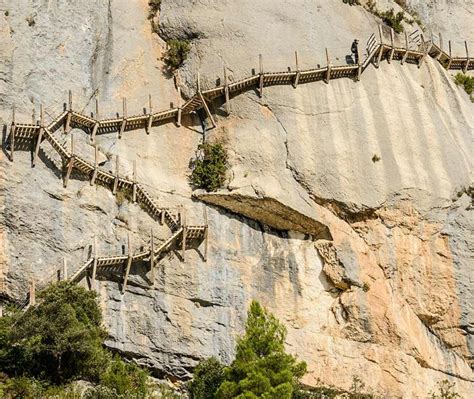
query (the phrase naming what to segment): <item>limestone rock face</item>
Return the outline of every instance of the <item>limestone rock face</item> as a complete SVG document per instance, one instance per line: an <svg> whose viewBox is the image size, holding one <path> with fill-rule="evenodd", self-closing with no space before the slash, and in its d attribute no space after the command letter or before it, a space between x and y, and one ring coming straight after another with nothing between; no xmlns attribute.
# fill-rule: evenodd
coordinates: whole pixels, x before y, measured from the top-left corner
<svg viewBox="0 0 474 399"><path fill-rule="evenodd" d="M360 377L370 391L388 397L426 397L438 381L449 378L466 398L473 395L474 322L472 176L474 112L468 97L438 63L430 59L421 66L382 62L379 69L369 65L360 82L342 80L304 85L265 88L261 99L252 91L231 99L230 117L219 103L211 105L219 126L211 131L203 113L185 119L181 129L169 124L153 128L149 136L143 131L126 132L120 141L115 131L98 137L101 164L112 171L114 155L120 155L121 174L132 175L132 160L138 161L138 178L161 206L186 205L190 225L202 223L205 207L209 218L209 259L204 263L201 249L188 251L184 264L178 252L171 252L161 260L152 286L150 274L142 264L133 269L125 296L120 294L120 275L101 276L98 288L109 334L107 345L150 367L159 376L187 379L199 360L212 355L230 363L236 338L242 332L248 303L257 298L288 326L287 349L308 363L307 384L322 382L348 390L354 377ZM60 112L71 88L75 108L95 113L94 96L98 98L101 118L121 113L122 97L127 97L128 114L142 113L152 92L153 110L165 109L178 100L176 83L187 96L195 92L198 69L205 88L222 81L224 63L232 81L258 72L258 54L262 53L264 71L295 69L295 49L302 69L326 64L325 47L334 65L350 61L350 44L356 36L363 44L380 22L361 8L338 1L272 0L207 1L163 0L158 16L161 38L152 32L147 1L39 1L31 5L5 0L0 5L0 124L9 124L12 104L17 103L17 121L31 121L33 108L44 102L48 118ZM46 281L65 257L72 266L89 259L94 235L99 238L99 254L118 254L130 232L135 250L148 243L150 228L163 240L170 234L165 226L158 226L139 206L121 201L103 187L92 187L78 175L63 189L60 161L45 142L35 169L30 167L29 147L17 152L12 164L4 151L0 155L0 274L4 299L22 299L30 280ZM205 133L206 139L222 139L229 151L230 167L226 187L215 193L192 192L188 183L189 163ZM470 1L427 2L409 1L431 29L458 38L473 40L469 22L474 9ZM193 50L173 79L163 70L164 38L189 39ZM78 154L92 161L94 152L84 132L74 131ZM71 137L58 131L55 135L68 146ZM386 0L379 7L399 7Z"/></svg>

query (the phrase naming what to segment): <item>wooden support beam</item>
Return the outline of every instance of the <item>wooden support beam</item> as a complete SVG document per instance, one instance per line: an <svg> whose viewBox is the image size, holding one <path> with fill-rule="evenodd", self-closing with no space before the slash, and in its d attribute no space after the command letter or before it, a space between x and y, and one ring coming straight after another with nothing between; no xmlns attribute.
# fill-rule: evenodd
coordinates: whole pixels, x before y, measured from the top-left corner
<svg viewBox="0 0 474 399"><path fill-rule="evenodd" d="M393 59L394 54L395 50L394 37L394 29L392 28L390 28L390 32L391 48L388 59L388 63L392 63L391 62Z"/></svg>
<svg viewBox="0 0 474 399"><path fill-rule="evenodd" d="M298 59L298 53L299 52L295 51L295 55L296 73L295 78L293 83L293 87L296 89L298 85L300 77L300 73Z"/></svg>
<svg viewBox="0 0 474 399"><path fill-rule="evenodd" d="M151 130L153 121L152 102L152 98L150 93L149 95L149 102L148 113L149 115L146 129L146 133L149 134Z"/></svg>
<svg viewBox="0 0 474 399"><path fill-rule="evenodd" d="M208 256L208 233L209 229L208 222L208 215L207 206L205 206L204 211L204 221L206 228L205 227L204 238L204 245L205 243L204 252L204 261L207 262Z"/></svg>
<svg viewBox="0 0 474 399"><path fill-rule="evenodd" d="M358 44L357 47L357 51L358 61L357 78L356 80L359 81L362 73L362 68L361 57L360 48Z"/></svg>
<svg viewBox="0 0 474 399"><path fill-rule="evenodd" d="M181 224L183 229L182 238L182 256L183 262L186 262L185 255L186 248L187 232L187 231L186 210L183 205L181 212Z"/></svg>
<svg viewBox="0 0 474 399"><path fill-rule="evenodd" d="M263 66L263 61L262 54L259 54L259 69L260 71L259 76L260 74L259 83L259 97L262 98L263 94L264 79Z"/></svg>
<svg viewBox="0 0 474 399"><path fill-rule="evenodd" d="M176 125L179 127L181 127L182 109L182 102L181 93L181 89L182 88L178 87L178 107L177 120ZM197 85L200 86L200 85L201 84ZM199 79L198 80L199 82Z"/></svg>
<svg viewBox="0 0 474 399"><path fill-rule="evenodd" d="M98 129L100 124L99 121L96 121L93 127L90 140L91 140L92 143L95 143L95 140Z"/></svg>
<svg viewBox="0 0 474 399"><path fill-rule="evenodd" d="M63 280L66 281L68 280L68 271L67 262L66 258L63 258Z"/></svg>
<svg viewBox="0 0 474 399"><path fill-rule="evenodd" d="M467 42L466 40L464 43L465 44L466 58L467 58L465 66L463 70L464 73L466 74L468 70L470 62L469 53Z"/></svg>
<svg viewBox="0 0 474 399"><path fill-rule="evenodd" d="M225 102L225 106L227 115L230 115L230 94L228 84L227 68L224 64L223 72L224 70L224 86Z"/></svg>
<svg viewBox="0 0 474 399"><path fill-rule="evenodd" d="M10 133L10 159L13 163L14 159L15 139L15 129L16 131L15 118L16 109L15 105L13 105L12 112L12 121Z"/></svg>
<svg viewBox="0 0 474 399"><path fill-rule="evenodd" d="M382 27L379 23L378 28L380 42L378 55L377 57L376 68L379 68L380 64L384 49L383 36Z"/></svg>
<svg viewBox="0 0 474 399"><path fill-rule="evenodd" d="M439 45L440 51L436 59L439 60L440 60L441 56L443 52L443 40L442 35L443 34L439 33Z"/></svg>
<svg viewBox="0 0 474 399"><path fill-rule="evenodd" d="M64 188L66 188L74 165L74 136L75 135L71 134L71 154L68 160L67 166L67 170L66 175L64 181Z"/></svg>
<svg viewBox="0 0 474 399"><path fill-rule="evenodd" d="M72 113L72 92L70 89L68 92L68 113L66 117L66 120L64 128L64 133L67 134L70 132L71 128L70 123L71 125Z"/></svg>
<svg viewBox="0 0 474 399"><path fill-rule="evenodd" d="M329 52L327 47L325 50L326 54L327 64L326 81L326 83L329 83L331 75L331 69L332 67L330 61Z"/></svg>
<svg viewBox="0 0 474 399"><path fill-rule="evenodd" d="M100 119L99 112L99 105L98 98L95 98L95 115L94 115L96 120L99 120Z"/></svg>
<svg viewBox="0 0 474 399"><path fill-rule="evenodd" d="M28 306L32 306L36 305L36 285L34 280L33 279L30 283L29 290L29 301Z"/></svg>
<svg viewBox="0 0 474 399"><path fill-rule="evenodd" d="M133 178L132 197L132 201L134 204L137 200L137 164L135 159L133 162Z"/></svg>
<svg viewBox="0 0 474 399"><path fill-rule="evenodd" d="M98 148L97 143L94 147L94 170L91 178L90 185L93 186L97 177L98 171Z"/></svg>
<svg viewBox="0 0 474 399"><path fill-rule="evenodd" d="M92 280L91 285L92 289L96 290L96 277L98 261L98 245L97 236L94 236L94 246L93 251L94 253L92 273Z"/></svg>
<svg viewBox="0 0 474 399"><path fill-rule="evenodd" d="M43 104L40 104L40 126L37 137L34 155L33 158L32 166L34 167L36 164L37 159L39 154L40 147L42 140L44 129L44 111Z"/></svg>
<svg viewBox="0 0 474 399"><path fill-rule="evenodd" d="M123 98L123 117L119 133L119 139L121 139L123 134L124 133L127 121L127 107L126 98Z"/></svg>
<svg viewBox="0 0 474 399"><path fill-rule="evenodd" d="M125 293L129 275L130 270L133 258L132 248L130 236L129 232L127 236L128 238L128 256L125 271L124 279L122 289L122 295Z"/></svg>
<svg viewBox="0 0 474 399"><path fill-rule="evenodd" d="M452 47L451 40L448 41L449 53L449 57L448 61L446 65L446 69L449 70L451 66L452 62Z"/></svg>
<svg viewBox="0 0 474 399"><path fill-rule="evenodd" d="M155 259L154 242L153 229L151 229L150 234L150 265L151 277L152 285L154 285L155 277L155 267L154 263Z"/></svg>
<svg viewBox="0 0 474 399"><path fill-rule="evenodd" d="M210 119L214 129L217 125L210 111L205 98L204 97L200 91L198 94L199 95L206 113L209 118Z"/></svg>
<svg viewBox="0 0 474 399"><path fill-rule="evenodd" d="M115 177L113 185L113 189L112 191L113 195L116 195L118 187L119 179L119 155L116 155L116 164L115 173Z"/></svg>
<svg viewBox="0 0 474 399"><path fill-rule="evenodd" d="M401 65L403 65L407 58L409 52L409 48L408 35L405 29L405 48L406 50L403 56L401 61Z"/></svg>

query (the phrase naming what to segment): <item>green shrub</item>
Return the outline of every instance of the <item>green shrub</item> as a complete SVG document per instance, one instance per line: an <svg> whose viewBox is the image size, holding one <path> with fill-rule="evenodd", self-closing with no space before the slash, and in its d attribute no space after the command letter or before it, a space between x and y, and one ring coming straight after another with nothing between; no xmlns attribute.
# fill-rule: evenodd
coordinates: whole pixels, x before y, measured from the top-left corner
<svg viewBox="0 0 474 399"><path fill-rule="evenodd" d="M393 28L395 32L400 33L402 33L404 30L402 23L405 19L405 15L403 11L402 11L395 13L394 9L392 7L390 10L383 12L380 13L380 16L384 22L385 23L389 26Z"/></svg>
<svg viewBox="0 0 474 399"><path fill-rule="evenodd" d="M211 357L211 358L201 361L195 369L194 372L193 379L188 386L188 390L190 399L213 399L218 388L223 381L224 373L223 375L224 366L215 358Z"/></svg>
<svg viewBox="0 0 474 399"><path fill-rule="evenodd" d="M430 398L433 399L454 399L461 398L461 397L455 390L455 383L450 383L447 379L441 381L437 383L438 388L438 392L430 392Z"/></svg>
<svg viewBox="0 0 474 399"><path fill-rule="evenodd" d="M224 185L226 176L227 166L227 152L222 143L218 142L213 144L205 143L199 145L197 157L192 163L192 173L190 177L191 184L196 188L204 189L209 192L211 191L215 191Z"/></svg>
<svg viewBox="0 0 474 399"><path fill-rule="evenodd" d="M165 63L169 70L173 71L179 68L183 64L187 57L190 51L191 47L189 42L185 40L173 39L167 42L168 46L168 50L165 54L164 59Z"/></svg>
<svg viewBox="0 0 474 399"><path fill-rule="evenodd" d="M131 396L133 394L135 398L146 398L148 391L147 384L148 374L142 369L134 363L127 363L122 360L116 355L109 363L106 370L101 374L100 379L101 386L108 388L116 394L125 397Z"/></svg>
<svg viewBox="0 0 474 399"><path fill-rule="evenodd" d="M474 98L472 95L474 91L474 77L461 73L457 73L455 76L455 84L463 87L466 93L470 96L472 102L473 100L474 102Z"/></svg>
<svg viewBox="0 0 474 399"><path fill-rule="evenodd" d="M268 312L257 302L253 300L248 313L245 335L238 340L235 359L230 366L224 369L224 380L216 393L216 398L224 399L237 397L246 398L261 398L268 399L272 398L285 399L291 399L293 394L299 388L299 380L306 372L306 363L297 361L295 357L285 353L284 344L286 336L286 329L273 315Z"/></svg>

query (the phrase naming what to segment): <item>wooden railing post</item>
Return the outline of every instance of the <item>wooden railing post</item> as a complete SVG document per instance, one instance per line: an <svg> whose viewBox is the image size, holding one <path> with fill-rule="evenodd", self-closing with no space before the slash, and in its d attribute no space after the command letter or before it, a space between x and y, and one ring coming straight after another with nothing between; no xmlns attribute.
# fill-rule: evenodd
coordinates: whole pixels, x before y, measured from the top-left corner
<svg viewBox="0 0 474 399"><path fill-rule="evenodd" d="M147 123L146 132L149 135L152 127L153 120L152 103L152 97L150 93L149 95L149 101L148 114L149 114Z"/></svg>
<svg viewBox="0 0 474 399"><path fill-rule="evenodd" d="M119 179L119 155L116 155L116 160L115 177L112 191L113 195L116 195L118 187Z"/></svg>
<svg viewBox="0 0 474 399"><path fill-rule="evenodd" d="M151 277L152 285L154 285L155 277L155 272L154 261L155 257L154 246L154 242L153 229L151 229L150 234L150 263Z"/></svg>
<svg viewBox="0 0 474 399"><path fill-rule="evenodd" d="M406 50L403 56L401 61L401 65L403 65L407 58L409 52L409 48L408 35L406 31L406 29L404 33L405 37L405 46Z"/></svg>
<svg viewBox="0 0 474 399"><path fill-rule="evenodd" d="M135 159L133 162L133 178L132 197L132 202L135 203L136 203L137 199L137 164Z"/></svg>
<svg viewBox="0 0 474 399"><path fill-rule="evenodd" d="M181 127L182 109L182 102L181 93L181 89L182 88L178 87L178 103L177 120L176 125L179 127Z"/></svg>
<svg viewBox="0 0 474 399"><path fill-rule="evenodd" d="M463 70L464 73L466 74L469 68L470 60L469 56L469 52L467 42L468 41L464 41L466 54L466 58L467 58L465 66Z"/></svg>
<svg viewBox="0 0 474 399"><path fill-rule="evenodd" d="M329 52L327 47L325 50L326 54L327 66L326 78L325 82L329 84L329 83L331 76L331 69L332 67L330 61Z"/></svg>
<svg viewBox="0 0 474 399"><path fill-rule="evenodd" d="M67 134L70 132L71 128L70 123L71 125L72 113L72 92L70 89L68 92L68 113L66 119L64 130L64 133Z"/></svg>
<svg viewBox="0 0 474 399"><path fill-rule="evenodd" d="M13 105L12 110L12 121L10 133L10 159L12 163L14 160L15 139L15 132L16 128L15 121L15 117L16 109L15 105Z"/></svg>
<svg viewBox="0 0 474 399"><path fill-rule="evenodd" d="M440 51L436 59L439 60L440 60L441 56L443 52L443 40L442 35L443 34L439 33L439 45Z"/></svg>
<svg viewBox="0 0 474 399"><path fill-rule="evenodd" d="M119 139L121 139L123 134L124 133L127 121L127 105L126 98L123 98L123 117L119 133Z"/></svg>
<svg viewBox="0 0 474 399"><path fill-rule="evenodd" d="M96 143L94 146L94 170L90 181L90 185L93 186L97 177L98 171L98 147Z"/></svg>
<svg viewBox="0 0 474 399"><path fill-rule="evenodd" d="M33 167L37 164L36 163L39 153L40 147L42 140L44 128L44 111L43 104L40 104L40 126L38 132L33 159L32 165Z"/></svg>
<svg viewBox="0 0 474 399"><path fill-rule="evenodd" d="M181 222L183 230L182 237L182 257L184 263L186 261L185 256L186 247L187 233L187 226L186 213L186 209L183 205L181 212L182 210L181 217Z"/></svg>
<svg viewBox="0 0 474 399"><path fill-rule="evenodd" d="M224 88L225 102L225 106L227 115L230 115L230 94L229 90L228 83L227 69L225 65L224 65L223 69L224 73Z"/></svg>
<svg viewBox="0 0 474 399"><path fill-rule="evenodd" d="M421 34L421 38L423 49L423 54L418 64L418 68L420 68L427 54L427 47L424 38L423 34Z"/></svg>
<svg viewBox="0 0 474 399"><path fill-rule="evenodd" d="M204 255L204 261L207 262L208 256L208 235L209 230L208 221L208 215L207 206L205 206L204 211L204 219L205 227L204 238L205 242Z"/></svg>
<svg viewBox="0 0 474 399"><path fill-rule="evenodd" d="M377 57L376 68L379 68L380 64L384 49L383 36L382 27L380 24L378 25L379 39L380 39L379 52Z"/></svg>
<svg viewBox="0 0 474 399"><path fill-rule="evenodd" d="M391 62L393 59L394 54L395 50L394 37L394 29L392 28L390 28L390 32L391 48L390 53L388 59L388 63L392 63Z"/></svg>
<svg viewBox="0 0 474 399"><path fill-rule="evenodd" d="M36 305L36 285L34 280L33 279L30 283L29 290L29 301L28 306L32 306Z"/></svg>
<svg viewBox="0 0 474 399"><path fill-rule="evenodd" d="M261 99L263 96L264 79L263 64L263 59L262 54L259 54L259 96Z"/></svg>
<svg viewBox="0 0 474 399"><path fill-rule="evenodd" d="M98 261L98 243L97 236L94 236L94 246L93 251L94 253L92 273L92 281L91 285L92 289L96 290L96 277Z"/></svg>
<svg viewBox="0 0 474 399"><path fill-rule="evenodd" d="M95 116L94 114L95 120L97 122L95 122L92 130L91 137L90 136L91 143L95 143L95 140L98 129L100 124L99 119L99 105L98 100L99 99L95 98Z"/></svg>
<svg viewBox="0 0 474 399"><path fill-rule="evenodd" d="M129 232L127 236L128 242L128 254L123 283L122 290L122 296L125 292L128 280L130 270L133 258L132 246L131 241L130 234Z"/></svg>
<svg viewBox="0 0 474 399"><path fill-rule="evenodd" d="M296 89L298 85L300 77L300 72L298 58L298 53L299 52L295 51L295 55L296 73L295 78L293 83L293 87Z"/></svg>
<svg viewBox="0 0 474 399"><path fill-rule="evenodd" d="M449 70L451 66L452 60L452 49L451 40L448 41L449 55L449 59L446 65L446 69Z"/></svg>
<svg viewBox="0 0 474 399"><path fill-rule="evenodd" d="M66 175L64 181L64 188L67 188L68 183L74 164L74 156L75 158L74 151L74 134L71 134L71 154L67 162L67 170Z"/></svg>

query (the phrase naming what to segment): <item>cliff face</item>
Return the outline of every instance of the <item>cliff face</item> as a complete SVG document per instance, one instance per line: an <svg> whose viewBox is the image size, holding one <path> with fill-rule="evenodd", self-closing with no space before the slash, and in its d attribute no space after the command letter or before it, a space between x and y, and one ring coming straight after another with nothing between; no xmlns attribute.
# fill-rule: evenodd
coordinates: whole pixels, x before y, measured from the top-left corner
<svg viewBox="0 0 474 399"><path fill-rule="evenodd" d="M102 165L113 169L112 156L119 153L123 174L130 174L132 160L138 160L138 177L162 206L186 205L190 223L202 223L204 207L208 209L210 232L209 260L204 262L199 251L190 251L184 264L174 252L162 259L152 289L143 270L134 271L125 296L120 295L118 279L102 277L99 288L109 334L108 345L169 376L186 379L199 359L213 355L230 362L236 336L242 331L247 304L253 298L259 299L289 327L288 349L309 363L308 384L321 381L347 389L358 375L372 391L390 396L423 397L442 379L451 378L466 398L473 389L474 317L472 271L473 258L472 167L473 105L437 62L430 59L421 67L383 62L378 70L371 65L358 83L345 80L264 89L263 99L251 91L231 100L232 114L226 118L222 108L213 103L219 128L205 131L207 139L222 138L229 150L231 167L227 187L214 194L192 193L187 181L188 164L204 134L200 117L188 118L181 129L169 124L154 128L149 136L143 131L126 132L120 141L114 133L98 136ZM121 111L121 97L127 96L129 114L140 113L153 92L154 109L165 109L178 98L173 80L163 72L160 59L165 43L151 31L147 0L66 4L41 0L29 6L3 1L0 16L0 117L3 124L10 122L10 105L17 104L17 120L31 121L32 103L44 102L50 115L60 111L68 89L73 89L74 103L89 112L98 96L102 117ZM227 66L230 79L237 80L258 68L258 53L263 55L264 70L279 71L294 67L294 50L298 50L300 69L326 63L325 46L334 64L344 63L354 36L364 40L377 29L377 21L361 8L333 1L205 1L163 0L159 16L161 37L191 39L193 51L175 79L187 95L194 92L198 69L205 87L212 87L222 75L222 64ZM154 222L136 205L118 202L109 191L75 177L64 190L57 161L46 143L36 168L31 169L29 151L18 151L12 164L4 152L0 157L0 249L4 296L23 296L29 279L45 280L66 257L72 265L87 260L94 234L98 236L101 254L119 253L129 231L136 249L146 244ZM427 23L445 34L464 32L472 37L467 18L441 24L440 15L465 15L473 12L470 2L425 3L412 1ZM84 132L75 131L77 152L91 160L94 153ZM164 226L155 232L165 239L168 233ZM68 143L71 136L59 134L62 143Z"/></svg>

